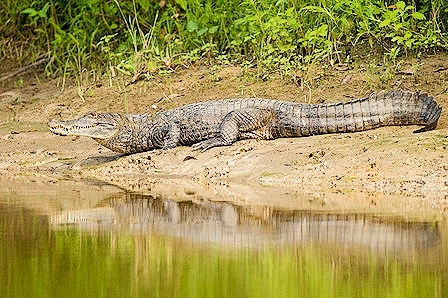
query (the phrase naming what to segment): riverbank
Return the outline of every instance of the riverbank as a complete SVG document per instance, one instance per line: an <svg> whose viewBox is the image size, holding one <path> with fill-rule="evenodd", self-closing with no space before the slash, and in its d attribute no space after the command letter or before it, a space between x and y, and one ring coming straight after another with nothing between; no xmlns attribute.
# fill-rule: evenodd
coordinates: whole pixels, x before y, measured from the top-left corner
<svg viewBox="0 0 448 298"><path fill-rule="evenodd" d="M4 181L9 180L55 184L67 179L93 179L116 185L126 190L164 194L175 193L213 200L235 200L242 204L295 205L299 208L321 210L360 210L366 212L385 212L415 216L425 212L445 214L448 210L448 118L446 114L448 107L448 67L446 54L418 60L402 62L395 65L359 65L327 69L316 68L305 83L273 77L264 82L256 79L254 75L238 67L223 67L215 68L197 67L126 86L126 78L116 79L111 86L101 82L95 82L81 87L67 86L61 91L61 80L44 81L30 75L21 80L21 85L15 80L3 83L0 95L2 124L0 128L0 175ZM55 136L48 132L45 123L51 118L73 118L91 110L114 111L136 113L151 113L197 101L238 97L262 97L301 102L330 102L350 100L380 90L397 88L425 92L434 96L443 109L437 130L413 135L414 127L391 127L351 134L337 134L268 141L245 140L228 147L213 148L203 153L195 151L188 147L123 156L117 155L88 138Z"/></svg>

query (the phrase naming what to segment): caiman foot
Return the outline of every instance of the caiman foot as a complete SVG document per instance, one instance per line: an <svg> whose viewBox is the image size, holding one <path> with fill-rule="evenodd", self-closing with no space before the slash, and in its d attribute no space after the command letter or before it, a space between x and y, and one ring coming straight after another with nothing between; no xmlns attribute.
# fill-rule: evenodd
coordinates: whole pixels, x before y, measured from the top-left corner
<svg viewBox="0 0 448 298"><path fill-rule="evenodd" d="M412 132L415 133L419 133L428 131L433 130L435 129L437 125L437 121L435 121L435 122L425 126L421 128L414 131Z"/></svg>
<svg viewBox="0 0 448 298"><path fill-rule="evenodd" d="M214 137L216 138L210 138L192 145L191 148L194 150L201 150L201 152L203 152L211 148L221 146L228 146L232 144L232 142L228 142L222 139L223 138L218 138Z"/></svg>

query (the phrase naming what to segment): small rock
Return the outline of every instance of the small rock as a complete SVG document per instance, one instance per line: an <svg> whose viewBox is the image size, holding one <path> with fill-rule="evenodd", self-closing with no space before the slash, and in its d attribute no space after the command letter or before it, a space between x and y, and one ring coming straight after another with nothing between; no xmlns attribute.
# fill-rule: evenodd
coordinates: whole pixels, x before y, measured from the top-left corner
<svg viewBox="0 0 448 298"><path fill-rule="evenodd" d="M193 160L191 159L196 160L196 158L192 156L186 156L183 160L184 162L189 160Z"/></svg>

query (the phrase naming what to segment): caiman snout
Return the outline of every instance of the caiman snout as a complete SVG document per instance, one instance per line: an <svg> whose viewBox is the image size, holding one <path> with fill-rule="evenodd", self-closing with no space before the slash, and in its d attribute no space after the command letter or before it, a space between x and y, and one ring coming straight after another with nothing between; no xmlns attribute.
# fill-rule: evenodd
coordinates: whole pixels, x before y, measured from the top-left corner
<svg viewBox="0 0 448 298"><path fill-rule="evenodd" d="M52 119L47 124L52 133L64 136L70 135L85 136L102 139L106 139L111 137L119 131L119 122L113 117L120 117L116 114L110 113L89 113L79 118L71 120L58 120Z"/></svg>
<svg viewBox="0 0 448 298"><path fill-rule="evenodd" d="M54 119L51 119L47 124L49 128L49 129L52 133L64 136L68 135L69 129L59 121Z"/></svg>

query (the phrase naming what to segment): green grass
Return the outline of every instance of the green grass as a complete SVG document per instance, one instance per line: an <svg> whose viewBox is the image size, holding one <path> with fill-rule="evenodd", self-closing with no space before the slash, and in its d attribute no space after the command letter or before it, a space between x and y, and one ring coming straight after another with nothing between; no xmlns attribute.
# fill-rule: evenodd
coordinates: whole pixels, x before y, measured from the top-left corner
<svg viewBox="0 0 448 298"><path fill-rule="evenodd" d="M406 1L330 0L325 1L285 0L242 1L230 0L164 0L160 1L140 0L127 1L73 0L4 0L0 9L0 55L3 59L16 58L21 65L29 64L45 55L52 56L46 67L47 74L54 76L77 76L88 71L111 77L121 73L130 77L132 81L142 78L150 78L153 74L171 72L179 67L193 63L235 63L258 68L260 78L266 77L268 72L277 72L284 76L288 76L299 70L305 70L314 63L332 64L352 61L358 54L358 48L365 52L378 52L393 60L404 55L417 55L448 48L448 2L441 0Z"/></svg>

